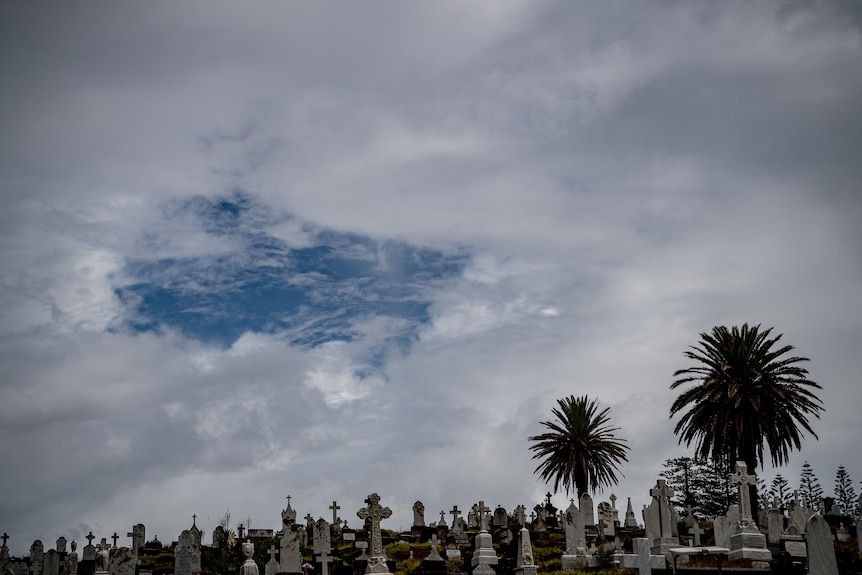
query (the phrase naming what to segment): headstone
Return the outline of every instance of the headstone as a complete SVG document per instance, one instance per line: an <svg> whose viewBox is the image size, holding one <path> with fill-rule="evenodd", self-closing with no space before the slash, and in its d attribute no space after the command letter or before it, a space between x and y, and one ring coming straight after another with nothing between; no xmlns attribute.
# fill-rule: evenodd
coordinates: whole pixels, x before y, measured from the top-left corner
<svg viewBox="0 0 862 575"><path fill-rule="evenodd" d="M736 527L739 522L739 513L737 505L732 505L724 516L717 517L714 521L715 546L730 548L730 539L733 534Z"/></svg>
<svg viewBox="0 0 862 575"><path fill-rule="evenodd" d="M319 554L324 552L331 553L331 533L329 524L325 519L321 518L314 524L313 535L313 550L314 554Z"/></svg>
<svg viewBox="0 0 862 575"><path fill-rule="evenodd" d="M611 505L612 516L612 520L615 526L617 526L620 524L618 512L616 505L617 496L612 492L609 498Z"/></svg>
<svg viewBox="0 0 862 575"><path fill-rule="evenodd" d="M563 516L563 523L565 535L566 548L561 558L561 569L564 571L574 571L586 567L589 561L589 557L586 550L586 537L582 514L575 505L573 498Z"/></svg>
<svg viewBox="0 0 862 575"><path fill-rule="evenodd" d="M367 553L368 545L368 541L356 541L354 545L356 549L360 549L360 554L356 560L359 561L364 562L368 561L369 557Z"/></svg>
<svg viewBox="0 0 862 575"><path fill-rule="evenodd" d="M586 542L585 527L583 521L583 516L579 510L574 504L574 500L570 500L570 505L567 509L564 515L564 523L566 547L565 554L570 555L576 555L579 548L586 549Z"/></svg>
<svg viewBox="0 0 862 575"><path fill-rule="evenodd" d="M136 558L138 556L139 552L144 546L146 542L146 529L144 524L140 523L133 526L131 531L126 535L132 539L130 547ZM196 515L193 516L192 536L197 538L197 545L199 549L203 541L201 541L202 533L195 523L196 519Z"/></svg>
<svg viewBox="0 0 862 575"><path fill-rule="evenodd" d="M265 575L277 575L280 567L279 562L275 559L276 549L274 545L269 548L269 553L270 557L268 561L265 566Z"/></svg>
<svg viewBox="0 0 862 575"><path fill-rule="evenodd" d="M443 557L439 554L438 547L438 541L437 534L433 533L430 542L430 552L424 561L440 562L444 561Z"/></svg>
<svg viewBox="0 0 862 575"><path fill-rule="evenodd" d="M193 538L188 529L184 529L180 535L176 546L174 550L174 575L192 575L192 552Z"/></svg>
<svg viewBox="0 0 862 575"><path fill-rule="evenodd" d="M382 537L380 527L381 520L390 517L392 513L391 509L381 506L379 502L380 498L378 494L372 493L367 497L366 501L367 507L360 509L357 513L358 517L364 520L369 519L371 523L371 552L366 570L366 573L388 573L388 569L382 543Z"/></svg>
<svg viewBox="0 0 862 575"><path fill-rule="evenodd" d="M633 529L638 527L638 523L632 507L631 499L629 496L627 503L627 507L625 515L624 526L627 529Z"/></svg>
<svg viewBox="0 0 862 575"><path fill-rule="evenodd" d="M477 509L480 526L481 531L476 535L473 556L471 562L475 574L476 568L484 564L483 571L498 563L498 559L494 550L492 537L488 530L488 516L490 509L485 506L484 501L480 501Z"/></svg>
<svg viewBox="0 0 862 575"><path fill-rule="evenodd" d="M463 522L461 520L460 513L461 513L456 504L450 512L452 516L452 527L450 531L454 533L463 530L462 527Z"/></svg>
<svg viewBox="0 0 862 575"><path fill-rule="evenodd" d="M440 519L438 523L437 522L437 527L443 527L448 528L448 526L445 519L445 511L441 510L440 515Z"/></svg>
<svg viewBox="0 0 862 575"><path fill-rule="evenodd" d="M805 532L805 537L807 541L808 563L808 570L811 575L838 575L838 570L834 547L834 539L828 523L821 516L813 515L808 521Z"/></svg>
<svg viewBox="0 0 862 575"><path fill-rule="evenodd" d="M425 527L425 522L424 513L425 509L424 505L421 501L417 500L413 506L413 527Z"/></svg>
<svg viewBox="0 0 862 575"><path fill-rule="evenodd" d="M31 546L30 551L30 575L41 575L44 558L44 547L41 540L35 540Z"/></svg>
<svg viewBox="0 0 862 575"><path fill-rule="evenodd" d="M612 505L608 502L600 502L597 507L597 512L599 520L602 525L602 535L612 537L615 535L614 522L614 511Z"/></svg>
<svg viewBox="0 0 862 575"><path fill-rule="evenodd" d="M60 557L58 552L52 549L44 553L43 564L42 571L43 575L59 575L60 571Z"/></svg>
<svg viewBox="0 0 862 575"><path fill-rule="evenodd" d="M799 530L795 526L790 525L781 536L780 541L781 549L787 553L794 561L804 562L807 561L807 547L804 539Z"/></svg>
<svg viewBox="0 0 862 575"><path fill-rule="evenodd" d="M849 532L845 527L843 522L839 523L839 527L836 532L836 537L839 542L845 542L850 541L851 538Z"/></svg>
<svg viewBox="0 0 862 575"><path fill-rule="evenodd" d="M505 509L498 505L495 510L493 515L492 522L493 527L506 527L508 524L508 515Z"/></svg>
<svg viewBox="0 0 862 575"><path fill-rule="evenodd" d="M590 527L595 525L594 506L593 500L589 494L585 493L579 497L579 506L583 519L583 523L585 527Z"/></svg>
<svg viewBox="0 0 862 575"><path fill-rule="evenodd" d="M809 518L816 513L811 509L800 495L798 491L794 491L794 499L789 516L789 523L794 526L801 534L805 531Z"/></svg>
<svg viewBox="0 0 862 575"><path fill-rule="evenodd" d="M776 507L772 507L767 510L767 542L770 544L778 544L784 531L784 515L782 511Z"/></svg>
<svg viewBox="0 0 862 575"><path fill-rule="evenodd" d="M666 569L666 559L664 555L653 555L650 551L651 544L649 539L645 538L636 538L632 540L634 554L615 554L614 559L618 562L620 567L624 569L638 569L638 575L651 575L653 569Z"/></svg>
<svg viewBox="0 0 862 575"><path fill-rule="evenodd" d="M337 514L338 510L342 508L336 504L338 503L333 499L332 505L328 507L332 512L332 525L336 526L340 525L340 521Z"/></svg>
<svg viewBox="0 0 862 575"><path fill-rule="evenodd" d="M82 554L82 561L95 561L96 551L96 547L92 545L92 541L95 537L92 532L89 532L86 538L88 540L88 544L83 547Z"/></svg>
<svg viewBox="0 0 862 575"><path fill-rule="evenodd" d="M737 460L735 472L729 475L729 482L737 486L740 519L736 525L730 538L730 552L728 556L730 560L749 559L756 561L770 561L772 557L771 551L767 550L766 538L760 531L752 516L752 510L750 504L749 486L755 484L756 476L747 473L747 467L745 463Z"/></svg>
<svg viewBox="0 0 862 575"><path fill-rule="evenodd" d="M259 569L253 558L254 552L254 547L251 541L246 540L242 544L242 551L246 559L240 569L240 575L259 575Z"/></svg>
<svg viewBox="0 0 862 575"><path fill-rule="evenodd" d="M651 519L647 523L650 533L654 533L657 515L659 535L650 539L652 553L668 555L670 548L679 547L679 537L674 535L675 522L670 502L670 498L674 493L673 489L669 487L664 479L658 479L655 487L650 490L650 495L654 498L648 510Z"/></svg>
<svg viewBox="0 0 862 575"><path fill-rule="evenodd" d="M214 549L218 549L221 543L225 539L224 534L224 527L220 525L213 530L212 541L212 546Z"/></svg>
<svg viewBox="0 0 862 575"><path fill-rule="evenodd" d="M468 512L467 521L467 525L469 530L474 530L479 528L478 517L478 505L474 504Z"/></svg>
<svg viewBox="0 0 862 575"><path fill-rule="evenodd" d="M301 573L302 558L300 548L300 543L298 531L293 529L291 525L284 529L280 542L279 572L284 573Z"/></svg>
<svg viewBox="0 0 862 575"><path fill-rule="evenodd" d="M447 560L453 560L461 558L461 551L455 543L451 543L446 546L445 552Z"/></svg>
<svg viewBox="0 0 862 575"><path fill-rule="evenodd" d="M552 528L557 528L558 526L557 514L558 510L551 502L552 495L549 491L546 495L546 501L542 509L543 513L542 517L547 527Z"/></svg>
<svg viewBox="0 0 862 575"><path fill-rule="evenodd" d="M661 523L659 503L656 499L653 499L649 505L643 507L643 517L646 537L652 541L653 540L661 537Z"/></svg>
<svg viewBox="0 0 862 575"><path fill-rule="evenodd" d="M111 554L109 571L110 575L135 575L136 560L130 549L126 547L120 547Z"/></svg>
<svg viewBox="0 0 862 575"><path fill-rule="evenodd" d="M534 560L533 552L528 529L523 526L519 533L518 550L516 558L516 562L515 575L537 575L537 567Z"/></svg>
<svg viewBox="0 0 862 575"><path fill-rule="evenodd" d="M55 546L55 550L59 553L66 553L67 539L62 536L57 539Z"/></svg>
<svg viewBox="0 0 862 575"><path fill-rule="evenodd" d="M527 525L526 511L524 505L519 504L513 511L513 519L518 525L523 526Z"/></svg>

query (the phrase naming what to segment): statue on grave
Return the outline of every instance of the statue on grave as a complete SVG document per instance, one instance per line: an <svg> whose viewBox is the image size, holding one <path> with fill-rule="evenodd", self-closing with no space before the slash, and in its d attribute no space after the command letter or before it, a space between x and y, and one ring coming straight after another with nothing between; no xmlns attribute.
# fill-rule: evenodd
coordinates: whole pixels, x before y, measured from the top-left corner
<svg viewBox="0 0 862 575"><path fill-rule="evenodd" d="M413 527L425 527L424 511L425 509L424 504L420 501L417 500L413 506Z"/></svg>
<svg viewBox="0 0 862 575"><path fill-rule="evenodd" d="M97 571L108 572L110 560L109 555L109 547L104 541L98 545L96 553L95 562Z"/></svg>

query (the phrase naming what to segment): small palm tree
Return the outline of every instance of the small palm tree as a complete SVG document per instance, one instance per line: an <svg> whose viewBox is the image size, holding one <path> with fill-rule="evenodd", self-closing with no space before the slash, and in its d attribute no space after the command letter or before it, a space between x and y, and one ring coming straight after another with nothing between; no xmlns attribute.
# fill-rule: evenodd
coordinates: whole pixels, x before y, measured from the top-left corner
<svg viewBox="0 0 862 575"><path fill-rule="evenodd" d="M696 384L677 397L670 409L670 417L683 413L674 431L687 446L694 442L696 458L709 458L731 470L736 460L744 460L750 473L764 461L764 451L768 450L774 467L786 463L792 448L801 449L801 428L817 438L808 420L809 414L818 417L822 409L821 401L810 389L822 387L807 378L809 371L797 365L809 359L795 356L785 357L794 347L777 345L782 335L770 339L771 328L761 331L759 325L752 327L745 324L740 328L714 327L710 334L702 333L700 343L683 354L696 363L694 367L675 371L671 390L690 383ZM752 487L752 508L756 510L756 490Z"/></svg>
<svg viewBox="0 0 862 575"><path fill-rule="evenodd" d="M617 484L618 464L627 461L625 440L616 437L612 434L620 428L609 426L609 407L600 411L596 401L585 396L581 397L570 396L557 400L558 406L551 411L557 420L539 422L550 430L543 434L529 437L529 441L536 442L529 448L535 452L532 459L543 459L534 471L546 482L553 479L555 492L562 484L567 494L574 487L577 496Z"/></svg>

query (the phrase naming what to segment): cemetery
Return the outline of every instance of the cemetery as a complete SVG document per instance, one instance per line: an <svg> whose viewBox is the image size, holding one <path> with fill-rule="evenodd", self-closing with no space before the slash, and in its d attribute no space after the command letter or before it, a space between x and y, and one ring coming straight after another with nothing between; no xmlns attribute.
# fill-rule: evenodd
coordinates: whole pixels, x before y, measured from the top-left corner
<svg viewBox="0 0 862 575"><path fill-rule="evenodd" d="M304 575L417 574L536 575L540 573L695 573L746 572L831 575L862 572L862 516L843 516L834 504L830 510L812 509L797 492L787 509L780 509L778 500L767 501L764 509L754 514L747 493L753 478L741 461L728 480L738 488L738 503L714 519L699 519L690 511L681 517L670 501L674 490L661 478L646 493L649 503L636 514L630 497L620 510L614 493L596 505L588 493L559 510L551 502L551 492L528 512L524 504L509 510L477 501L464 512L455 504L450 511L426 516L424 503L415 501L411 530L400 532L387 529L385 523L392 513L377 493L371 493L361 505L332 503L330 519L307 514L300 522L290 499L282 511L280 529L218 526L207 538L197 526L195 515L173 542L163 543L156 538L148 541L144 524L134 524L124 538L115 533L103 537L89 533L79 556L77 542L59 538L50 550L39 540L32 543L28 557L11 557L7 543L11 536L4 532L0 549L0 575ZM356 509L350 520L339 517L341 508Z"/></svg>
<svg viewBox="0 0 862 575"><path fill-rule="evenodd" d="M773 464L783 464L789 449L800 446L797 425L813 433L806 415L820 416L821 402L805 387L819 388L797 364L806 358L774 359L793 348L769 349L781 338L767 339L770 331L744 325L740 328L717 327L685 356L700 364L677 372L672 388L694 382L671 406L671 417L689 408L675 428L681 443L695 443L696 458L668 459L663 476L622 502L612 491L606 500L595 502L590 494L617 485L616 474L629 448L610 423L609 411L587 396L558 399L553 421L541 421L547 432L529 438L539 478L553 484L553 492L575 493L564 510L553 506L551 491L539 502L507 509L478 500L462 510L455 503L449 511L428 512L421 498L413 504L410 530L394 530L386 523L394 514L378 493L370 493L363 502L331 502L326 519L319 509L309 509L301 521L289 495L285 509L273 513L274 524L251 526L250 521L231 527L229 513L208 536L197 525L195 514L187 528L178 527L176 541L148 540L144 523L133 524L127 535L89 533L79 557L78 542L59 537L52 550L37 539L26 557L11 557L4 532L0 549L0 575L460 575L529 575L567 573L622 574L762 573L828 575L862 573L862 496L857 500L846 469L839 467L834 498L825 497L806 461L799 490L789 493L786 481L778 476L768 494L754 472L756 463L763 464L762 443L768 434ZM739 402L732 391L745 386L757 401ZM693 490L689 484L709 475L719 494L705 482Z"/></svg>

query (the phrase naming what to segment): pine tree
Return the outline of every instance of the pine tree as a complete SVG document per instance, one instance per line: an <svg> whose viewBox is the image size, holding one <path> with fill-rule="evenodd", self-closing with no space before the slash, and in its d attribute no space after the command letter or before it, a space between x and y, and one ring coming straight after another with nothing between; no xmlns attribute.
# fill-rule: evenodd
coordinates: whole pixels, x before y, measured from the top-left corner
<svg viewBox="0 0 862 575"><path fill-rule="evenodd" d="M779 509L784 511L792 500L792 493L788 482L779 472L772 481L768 494L771 500L778 500Z"/></svg>
<svg viewBox="0 0 862 575"><path fill-rule="evenodd" d="M817 509L823 499L823 490L809 463L805 461L802 467L799 490L810 508Z"/></svg>
<svg viewBox="0 0 862 575"><path fill-rule="evenodd" d="M844 466L840 465L836 473L834 497L840 508L842 515L853 515L856 505L856 494L849 475Z"/></svg>
<svg viewBox="0 0 862 575"><path fill-rule="evenodd" d="M675 492L671 502L680 515L684 515L686 505L691 505L693 511L698 518L714 517L725 513L731 504L735 503L735 491L731 487L727 478L721 467L710 462L696 460L689 457L681 457L667 460L663 464L665 469L659 474Z"/></svg>

